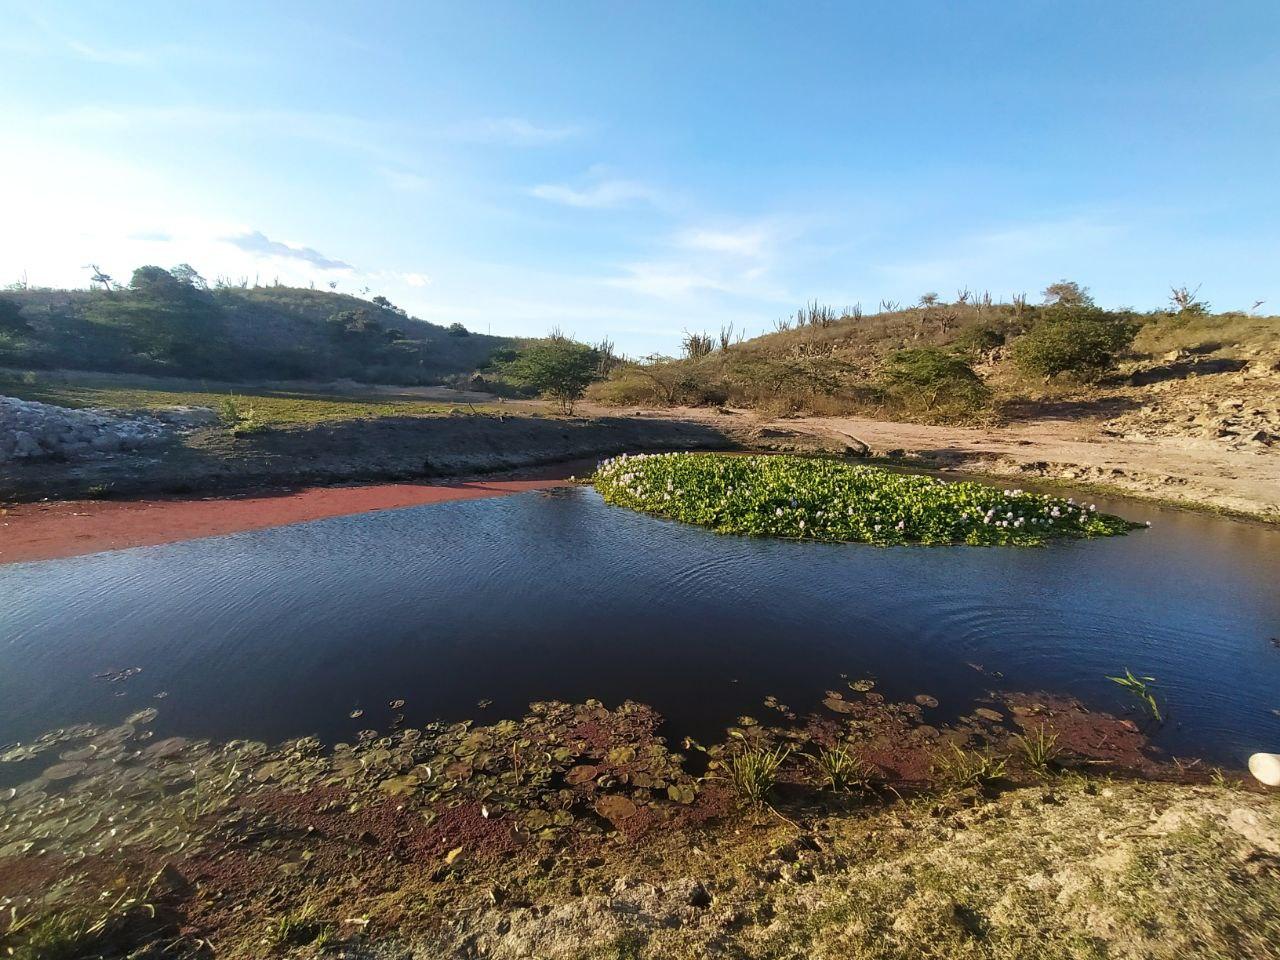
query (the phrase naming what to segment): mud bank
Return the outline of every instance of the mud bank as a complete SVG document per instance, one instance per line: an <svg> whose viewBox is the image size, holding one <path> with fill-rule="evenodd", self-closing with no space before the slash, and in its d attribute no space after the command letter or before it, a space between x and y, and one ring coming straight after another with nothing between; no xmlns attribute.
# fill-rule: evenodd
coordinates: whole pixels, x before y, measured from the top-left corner
<svg viewBox="0 0 1280 960"><path fill-rule="evenodd" d="M192 499L179 497L132 501L62 501L18 504L0 511L0 564L54 559L118 549L153 545L274 527L351 514L504 495L562 485L576 463L581 471L589 471L595 461L587 460L500 477L432 483L375 484L351 487L306 488L252 496Z"/></svg>
<svg viewBox="0 0 1280 960"><path fill-rule="evenodd" d="M170 494L250 492L277 487L294 487L367 481L400 481L469 476L528 468L643 449L727 449L735 443L716 426L677 419L613 417L567 418L465 414L446 417L393 417L259 430L238 438L219 428L204 429L157 449L75 462L13 463L0 467L0 499L14 502Z"/></svg>

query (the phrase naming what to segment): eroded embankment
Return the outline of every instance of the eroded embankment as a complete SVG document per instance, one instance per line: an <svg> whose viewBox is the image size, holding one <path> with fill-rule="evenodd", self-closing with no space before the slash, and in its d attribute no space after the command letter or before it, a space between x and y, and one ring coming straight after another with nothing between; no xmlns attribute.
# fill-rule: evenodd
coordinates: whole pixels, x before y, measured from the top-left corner
<svg viewBox="0 0 1280 960"><path fill-rule="evenodd" d="M235 440L220 430L205 430L162 448L74 462L9 463L0 469L0 498L11 502L0 510L0 563L47 559L224 534L369 511L497 495L550 486L575 472L588 474L599 457L634 449L716 449L733 444L715 427L676 421L611 418L583 419L470 415L444 418L385 418L262 431ZM391 479L403 482L329 488L315 486ZM225 494L220 497L192 497L203 492Z"/></svg>
<svg viewBox="0 0 1280 960"><path fill-rule="evenodd" d="M218 428L198 430L159 449L74 462L7 463L0 470L0 499L15 502L48 499L251 491L274 487L316 485L366 481L397 481L467 476L526 468L635 450L729 448L735 444L716 426L666 418L494 416L479 413L445 417L396 417L323 423L300 427L261 429L237 438Z"/></svg>

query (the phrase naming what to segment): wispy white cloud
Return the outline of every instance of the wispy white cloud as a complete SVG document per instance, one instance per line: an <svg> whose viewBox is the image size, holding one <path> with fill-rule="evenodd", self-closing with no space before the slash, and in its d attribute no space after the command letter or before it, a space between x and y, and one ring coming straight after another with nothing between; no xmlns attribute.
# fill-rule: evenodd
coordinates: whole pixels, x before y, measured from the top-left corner
<svg viewBox="0 0 1280 960"><path fill-rule="evenodd" d="M330 258L309 247L291 245L278 241L272 240L260 231L251 231L240 235L224 238L225 241L243 251L260 256L300 260L322 270L352 270L351 265L343 261Z"/></svg>
<svg viewBox="0 0 1280 960"><path fill-rule="evenodd" d="M969 285L994 286L1016 284L1051 260L1069 271L1073 262L1096 256L1099 250L1112 245L1126 233L1124 226L1091 216L1076 216L999 226L957 237L947 244L946 250L921 257L883 263L877 266L878 272L899 289L935 289Z"/></svg>
<svg viewBox="0 0 1280 960"><path fill-rule="evenodd" d="M773 277L781 258L780 250L785 242L796 237L799 230L779 220L754 220L728 224L724 223L693 225L677 231L661 243L661 256L624 264L622 274L608 279L607 284L640 294L674 301L710 293L730 296L783 301L790 296Z"/></svg>
<svg viewBox="0 0 1280 960"><path fill-rule="evenodd" d="M643 295L666 299L680 298L699 291L714 291L729 292L730 287L720 278L697 270L691 266L679 263L643 262L624 265L624 276L610 278L604 282L608 285Z"/></svg>
<svg viewBox="0 0 1280 960"><path fill-rule="evenodd" d="M221 136L246 135L261 138L299 139L343 148L355 153L373 157L392 169L410 161L406 152L395 144L394 130L388 126L351 115L300 110L229 109L196 104L162 106L97 104L83 106L49 114L38 121L55 131L77 133L83 131L123 132L138 129L182 128L217 133Z"/></svg>
<svg viewBox="0 0 1280 960"><path fill-rule="evenodd" d="M690 250L735 256L752 259L764 259L770 252L776 236L774 231L762 224L750 224L732 229L693 228L680 232L675 239L676 245Z"/></svg>
<svg viewBox="0 0 1280 960"><path fill-rule="evenodd" d="M453 137L460 140L483 143L496 143L517 146L539 146L557 143L572 139L580 134L580 128L568 125L556 126L542 125L522 117L498 117L494 118L484 118L468 123L457 125L450 131Z"/></svg>
<svg viewBox="0 0 1280 960"><path fill-rule="evenodd" d="M563 184L541 184L534 187L528 192L533 196L546 201L584 209L603 209L620 207L640 202L661 203L663 194L656 189L639 181L623 179L602 179L579 188Z"/></svg>
<svg viewBox="0 0 1280 960"><path fill-rule="evenodd" d="M432 181L426 177L410 171L395 169L381 168L378 172L391 188L400 192L409 193L426 193L432 186Z"/></svg>
<svg viewBox="0 0 1280 960"><path fill-rule="evenodd" d="M125 66L144 66L153 63L153 57L145 51L135 49L94 45L78 40L67 40L67 49L79 59L97 63Z"/></svg>
<svg viewBox="0 0 1280 960"><path fill-rule="evenodd" d="M401 275L402 281L410 287L419 288L424 288L431 285L432 281L431 277L425 274L417 272L408 272Z"/></svg>

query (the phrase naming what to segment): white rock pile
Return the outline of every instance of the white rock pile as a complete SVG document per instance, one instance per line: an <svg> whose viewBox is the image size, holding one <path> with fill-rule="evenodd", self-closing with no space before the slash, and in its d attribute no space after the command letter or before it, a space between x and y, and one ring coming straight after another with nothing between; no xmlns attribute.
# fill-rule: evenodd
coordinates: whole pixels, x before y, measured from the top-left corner
<svg viewBox="0 0 1280 960"><path fill-rule="evenodd" d="M178 425L193 426L202 416L189 417L184 413L150 415L132 415L109 411L72 409L9 397L0 397L0 464L48 459L78 459L136 450L162 442Z"/></svg>

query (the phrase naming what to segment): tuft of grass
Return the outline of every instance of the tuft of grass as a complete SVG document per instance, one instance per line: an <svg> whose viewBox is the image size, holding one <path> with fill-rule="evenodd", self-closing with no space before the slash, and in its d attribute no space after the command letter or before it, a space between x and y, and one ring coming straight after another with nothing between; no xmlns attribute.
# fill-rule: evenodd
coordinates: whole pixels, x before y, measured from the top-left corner
<svg viewBox="0 0 1280 960"><path fill-rule="evenodd" d="M1058 746L1058 735L1042 724L1032 733L1028 733L1017 736L1014 740L1021 755L1029 768L1041 774L1051 773L1054 761L1060 756L1062 751Z"/></svg>
<svg viewBox="0 0 1280 960"><path fill-rule="evenodd" d="M267 944L274 948L309 946L322 947L333 939L333 926L320 919L318 908L313 901L308 901L299 908L279 915L271 923L265 939Z"/></svg>
<svg viewBox="0 0 1280 960"><path fill-rule="evenodd" d="M778 772L790 753L789 749L780 747L772 749L749 745L733 753L723 762L726 777L740 798L753 805L764 803L776 784Z"/></svg>
<svg viewBox="0 0 1280 960"><path fill-rule="evenodd" d="M935 777L943 784L954 789L974 787L985 788L1005 776L1007 760L991 752L963 749L953 743L948 750L941 751L933 756L932 769Z"/></svg>
<svg viewBox="0 0 1280 960"><path fill-rule="evenodd" d="M115 949L126 942L133 948L142 947L144 942L136 942L138 930L129 931L135 921L155 921L157 906L150 900L155 878L142 887L128 886L118 892L103 890L96 902L84 903L43 914L19 915L16 908L11 907L6 927L0 935L0 954L19 960L78 960L82 958L129 953Z"/></svg>
<svg viewBox="0 0 1280 960"><path fill-rule="evenodd" d="M810 759L821 782L834 791L847 791L857 789L864 789L869 785L871 777L871 769L862 759L843 746L831 748L822 747Z"/></svg>
<svg viewBox="0 0 1280 960"><path fill-rule="evenodd" d="M1133 674L1130 669L1126 667L1124 676L1110 676L1106 678L1121 686L1134 696L1155 721L1162 722L1163 718L1158 704L1152 690L1156 678L1149 676L1138 677Z"/></svg>

